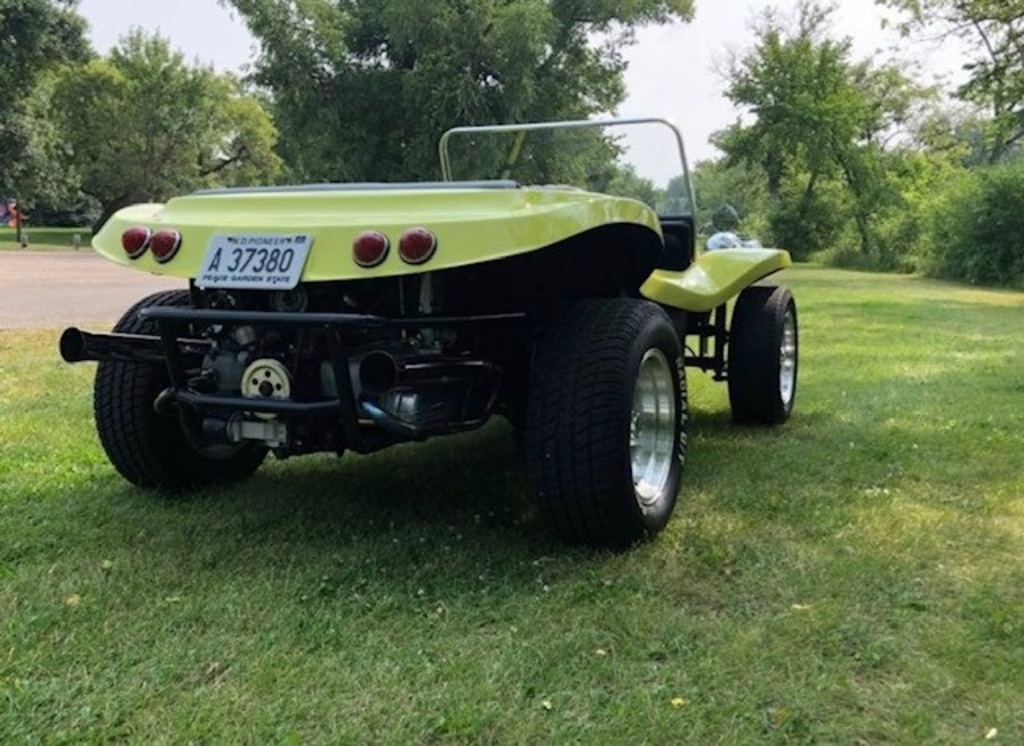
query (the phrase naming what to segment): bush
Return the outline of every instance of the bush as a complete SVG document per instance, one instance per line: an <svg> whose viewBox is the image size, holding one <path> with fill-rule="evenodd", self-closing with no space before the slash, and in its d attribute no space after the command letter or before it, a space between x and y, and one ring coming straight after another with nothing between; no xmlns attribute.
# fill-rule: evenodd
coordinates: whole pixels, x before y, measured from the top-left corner
<svg viewBox="0 0 1024 746"><path fill-rule="evenodd" d="M77 197L65 204L53 205L42 202L37 203L32 213L32 219L35 224L53 227L63 227L74 228L91 226L99 216L101 211L101 204L94 198L80 193Z"/></svg>
<svg viewBox="0 0 1024 746"><path fill-rule="evenodd" d="M861 271L887 271L893 268L880 265L877 259L872 254L864 254L855 240L848 240L844 239L831 248L812 254L810 258L811 262L831 267Z"/></svg>
<svg viewBox="0 0 1024 746"><path fill-rule="evenodd" d="M815 255L815 260L826 265L861 270L907 273L919 272L924 262L932 206L938 193L965 172L963 168L948 160L913 151L900 151L885 155L885 171L874 184L874 190L868 196L876 206L869 213L868 232L868 251L864 250L862 238L852 215L833 245Z"/></svg>
<svg viewBox="0 0 1024 746"><path fill-rule="evenodd" d="M1024 288L1024 164L1015 163L966 173L961 177L950 182L939 199L934 202L930 211L925 269L931 275L975 284Z"/></svg>
<svg viewBox="0 0 1024 746"><path fill-rule="evenodd" d="M835 247L850 218L850 207L844 187L838 181L822 179L808 202L804 202L804 184L796 182L786 185L782 200L769 214L769 240L775 245L789 250L795 260L804 261L825 247Z"/></svg>

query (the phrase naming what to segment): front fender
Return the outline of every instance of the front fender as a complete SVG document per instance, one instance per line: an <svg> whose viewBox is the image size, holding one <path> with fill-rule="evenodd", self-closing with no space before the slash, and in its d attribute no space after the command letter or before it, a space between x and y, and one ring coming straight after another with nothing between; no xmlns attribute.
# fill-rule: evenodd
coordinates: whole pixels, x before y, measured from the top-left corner
<svg viewBox="0 0 1024 746"><path fill-rule="evenodd" d="M710 311L728 301L746 287L771 274L791 265L792 261L788 252L776 249L745 248L706 252L700 255L690 267L682 272L659 270L652 273L641 288L641 294L648 299L667 306L694 312Z"/></svg>

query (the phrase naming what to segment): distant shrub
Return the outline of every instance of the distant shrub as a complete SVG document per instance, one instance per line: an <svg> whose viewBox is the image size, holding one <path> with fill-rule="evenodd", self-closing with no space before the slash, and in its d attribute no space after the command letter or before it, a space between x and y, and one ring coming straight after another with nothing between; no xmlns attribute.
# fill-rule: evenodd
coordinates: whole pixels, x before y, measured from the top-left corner
<svg viewBox="0 0 1024 746"><path fill-rule="evenodd" d="M860 248L855 242L848 240L843 240L834 247L812 254L810 260L814 263L832 267L862 271L891 271L895 268L879 262L878 258L872 254L864 254Z"/></svg>
<svg viewBox="0 0 1024 746"><path fill-rule="evenodd" d="M80 194L71 200L63 204L53 205L42 202L37 203L31 213L31 222L35 225L40 226L68 228L91 226L97 219L101 212L101 204L94 198L84 194Z"/></svg>
<svg viewBox="0 0 1024 746"><path fill-rule="evenodd" d="M1024 164L1015 163L996 167L966 172L960 177L949 182L939 197L930 204L924 270L934 276L965 281L974 284L1024 288Z"/></svg>
<svg viewBox="0 0 1024 746"><path fill-rule="evenodd" d="M967 171L953 162L914 151L903 151L886 155L886 173L874 185L874 191L869 195L875 205L869 214L867 248L852 215L832 245L815 255L815 260L826 265L854 269L889 272L912 273L920 271L925 260L933 203L946 186Z"/></svg>
<svg viewBox="0 0 1024 746"><path fill-rule="evenodd" d="M925 221L923 216L927 212L914 185L908 185L906 189L894 199L894 204L886 210L880 213L872 224L870 262L872 269L892 272L913 273L920 269L925 237Z"/></svg>

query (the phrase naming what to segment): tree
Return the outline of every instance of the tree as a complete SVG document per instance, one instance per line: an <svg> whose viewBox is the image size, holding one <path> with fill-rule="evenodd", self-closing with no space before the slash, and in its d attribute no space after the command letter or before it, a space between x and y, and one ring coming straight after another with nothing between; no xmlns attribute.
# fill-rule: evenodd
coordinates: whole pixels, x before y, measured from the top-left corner
<svg viewBox="0 0 1024 746"><path fill-rule="evenodd" d="M871 220L887 196L884 150L892 132L900 126L920 92L896 69L851 61L850 39L835 40L828 35L834 7L806 0L798 3L795 23L788 25L773 11L762 19L752 51L732 61L726 95L754 121L741 121L718 135L717 141L732 165L744 164L759 169L764 176L770 207L773 238L802 256L836 242L845 212L853 219L860 252L867 256L872 250ZM837 210L834 188L823 189L830 181L838 181L848 195L846 211Z"/></svg>
<svg viewBox="0 0 1024 746"><path fill-rule="evenodd" d="M934 29L940 39L956 38L966 43L974 56L964 64L969 80L957 90L958 97L988 110L991 120L988 130L987 157L992 164L1002 159L1024 138L1024 0L875 0L880 4L900 11L905 15L900 29L907 37L916 32Z"/></svg>
<svg viewBox="0 0 1024 746"><path fill-rule="evenodd" d="M70 148L68 163L80 173L83 190L103 204L99 226L116 210L134 202L159 201L200 186L265 183L277 178L281 162L273 150L277 134L267 112L258 100L246 95L235 78L216 74L209 68L186 66L181 54L172 51L167 40L135 31L125 38L107 59L95 59L84 65L64 70L55 86L51 109Z"/></svg>
<svg viewBox="0 0 1024 746"><path fill-rule="evenodd" d="M760 237L767 228L760 222L769 212L764 180L755 168L743 163L730 166L723 160L697 162L692 174L697 206L696 223L699 230L707 234L713 233L712 220L714 212L724 205L730 205L735 209L741 220L740 230L744 233ZM682 177L678 177L669 183L667 191L670 197L683 196L685 187Z"/></svg>
<svg viewBox="0 0 1024 746"><path fill-rule="evenodd" d="M44 113L49 74L62 63L81 63L92 54L84 37L85 21L74 12L75 0L0 0L0 79L4 93L0 100L0 195L19 194L26 203L41 197L54 199L75 191L74 182L58 163L63 153L61 144Z"/></svg>
<svg viewBox="0 0 1024 746"><path fill-rule="evenodd" d="M523 0L515 3L498 0L389 0L371 3L354 0L224 0L239 12L263 49L254 79L273 93L276 120L284 135L282 150L288 163L304 178L353 181L437 178L436 139L452 125L583 118L614 109L624 97L622 50L638 25L691 18L693 0Z"/></svg>
<svg viewBox="0 0 1024 746"><path fill-rule="evenodd" d="M661 208L666 202L666 196L664 190L658 188L651 179L641 176L634 165L627 163L615 163L605 166L587 185L590 190L638 200L654 208Z"/></svg>

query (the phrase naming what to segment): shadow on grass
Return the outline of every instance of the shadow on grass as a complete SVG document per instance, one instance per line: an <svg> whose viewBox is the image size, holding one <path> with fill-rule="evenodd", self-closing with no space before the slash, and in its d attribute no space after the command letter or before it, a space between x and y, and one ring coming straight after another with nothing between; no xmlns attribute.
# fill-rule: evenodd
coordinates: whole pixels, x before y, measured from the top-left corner
<svg viewBox="0 0 1024 746"><path fill-rule="evenodd" d="M76 499L77 525L101 540L108 552L147 552L160 556L166 571L155 569L154 578L224 573L233 585L289 576L307 576L300 584L303 597L328 595L372 585L399 588L412 595L425 588L448 599L481 589L481 578L510 594L536 588L539 564L558 552L561 572L571 575L599 565L610 555L559 545L544 528L527 497L525 472L508 426L496 421L481 431L388 450L372 456L308 457L279 463L270 459L254 477L238 485L216 488L177 501L145 492L112 478L96 482L96 491L109 506L99 512Z"/></svg>
<svg viewBox="0 0 1024 746"><path fill-rule="evenodd" d="M506 423L497 420L478 432L396 447L367 457L349 454L340 459L324 455L276 461L271 457L257 475L239 484L212 488L198 494L182 497L152 494L119 482L106 493L149 525L161 525L160 517L184 524L185 529L205 533L207 526L231 527L254 543L273 543L300 535L305 546L340 547L347 542L376 540L385 534L434 545L453 535L470 538L488 556L506 551L527 557L553 552L601 558L602 552L567 547L552 536L540 519L528 493L525 464ZM689 455L684 481L696 474L715 493L730 486L728 480L715 481L715 472L724 466L735 475L737 462L746 463L755 452L789 451L793 432L785 428L741 427L732 423L728 412L702 412L691 421ZM831 418L819 412L800 416L800 429L817 428ZM138 510L148 504L153 510ZM723 454L729 463L720 463Z"/></svg>
<svg viewBox="0 0 1024 746"><path fill-rule="evenodd" d="M396 447L368 457L349 454L340 459L324 455L277 461L271 457L254 477L235 485L217 487L189 496L157 495L125 484L104 462L77 495L64 495L75 518L67 523L83 541L100 539L109 549L151 547L170 561L177 556L186 565L203 555L207 562L308 563L336 556L363 556L400 573L420 572L439 552L468 572L477 567L494 571L507 563L532 563L540 557L558 556L565 566L598 567L612 554L567 546L556 539L539 518L528 492L525 465L506 422L497 420L478 432ZM741 427L732 423L728 411L697 411L690 424L688 461L677 514L669 528L681 522L692 492L703 491L713 509L763 512L763 501L755 488L765 470L785 469L800 447L801 434L831 428L829 413L801 413L789 426L779 428ZM807 518L794 503L792 517Z"/></svg>
<svg viewBox="0 0 1024 746"><path fill-rule="evenodd" d="M133 488L111 475L92 482L97 497L71 502L82 543L101 541L110 552L146 552L159 556L167 570L157 570L153 579L222 571L231 575L231 581L268 576L281 569L323 578L330 588L360 587L372 577L389 585L434 587L450 598L480 588L479 577L509 593L535 592L541 575L548 582L598 573L610 563L641 561L671 562L679 547L670 535L661 537L650 547L634 549L632 558L562 544L550 534L529 498L524 464L507 425L497 420L479 432L394 448L371 456L313 456L278 463L272 459L252 478L240 484L212 489L183 499L169 499ZM685 532L689 492L704 490L715 509L741 509L751 495L729 496L737 470L737 453L790 450L788 429L740 428L731 423L727 412L701 412L691 425L689 461L677 513L666 534ZM804 418L804 428L828 417L815 413Z"/></svg>

